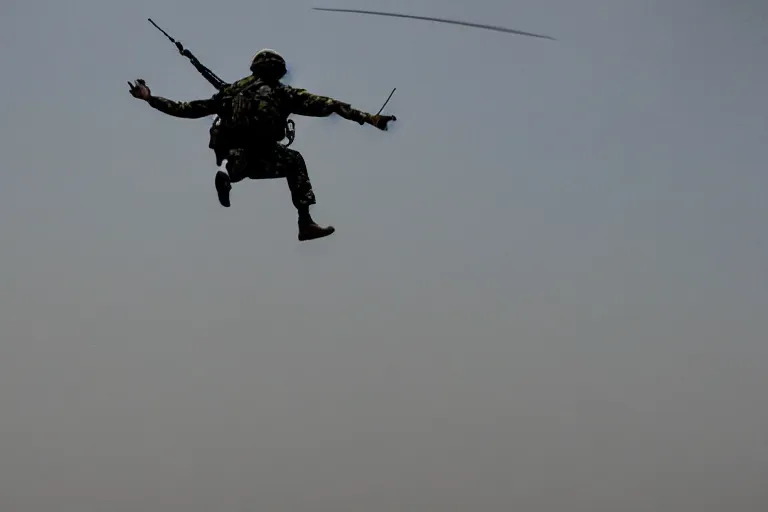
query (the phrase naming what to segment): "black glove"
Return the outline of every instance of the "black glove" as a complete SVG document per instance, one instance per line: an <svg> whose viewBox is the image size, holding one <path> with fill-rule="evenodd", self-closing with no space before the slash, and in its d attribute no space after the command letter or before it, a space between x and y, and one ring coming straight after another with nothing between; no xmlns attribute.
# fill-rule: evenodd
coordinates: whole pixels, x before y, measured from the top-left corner
<svg viewBox="0 0 768 512"><path fill-rule="evenodd" d="M380 115L376 115L370 116L370 124L383 131L385 131L388 129L387 124L391 121L396 121L396 117L394 116Z"/></svg>

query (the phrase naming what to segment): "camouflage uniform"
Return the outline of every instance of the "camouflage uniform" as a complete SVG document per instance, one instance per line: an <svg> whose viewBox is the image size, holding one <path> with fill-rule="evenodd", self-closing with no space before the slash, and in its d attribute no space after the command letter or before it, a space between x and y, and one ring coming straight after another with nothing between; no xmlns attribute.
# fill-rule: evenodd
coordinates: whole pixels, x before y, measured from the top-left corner
<svg viewBox="0 0 768 512"><path fill-rule="evenodd" d="M228 175L220 170L216 176L216 186L222 206L229 206L230 185L246 178L255 179L286 178L293 202L299 213L299 240L306 240L326 236L335 230L331 227L322 228L316 225L309 214L309 206L316 202L304 159L301 154L279 144L285 137L288 116L292 114L314 117L326 117L335 114L361 124L367 123L385 131L388 120L395 120L394 116L372 115L353 108L348 104L328 97L311 94L305 90L282 84L279 80L286 74L285 60L273 50L262 50L252 59L251 70L253 74L225 87L208 99L180 102L150 95L148 88L142 93L139 87L146 87L142 80L131 86L131 94L145 99L154 109L175 117L193 119L216 115L221 121L220 126L214 125L211 129L211 147L216 152L219 165L226 158ZM224 143L215 142L220 132Z"/></svg>
<svg viewBox="0 0 768 512"><path fill-rule="evenodd" d="M228 150L226 167L231 183L236 183L246 178L255 180L264 179L285 178L291 194L292 201L297 210L314 205L317 201L309 178L307 168L303 157L299 152L276 143L268 144L255 144L243 149L239 148Z"/></svg>
<svg viewBox="0 0 768 512"><path fill-rule="evenodd" d="M285 137L285 123L288 115L293 114L314 117L325 117L335 113L346 119L362 124L367 122L373 124L373 116L332 98L312 94L303 89L294 88L276 81L265 81L252 75L235 82L209 99L186 102L178 102L155 96L149 99L150 106L168 115L183 118L200 118L216 114L229 121L225 123L232 136L232 147L225 155L230 182L236 183L246 178L259 179L286 178L292 197L293 204L297 207L313 205L316 201L304 159L299 152L285 147L278 143ZM249 88L245 94L237 95L238 91Z"/></svg>

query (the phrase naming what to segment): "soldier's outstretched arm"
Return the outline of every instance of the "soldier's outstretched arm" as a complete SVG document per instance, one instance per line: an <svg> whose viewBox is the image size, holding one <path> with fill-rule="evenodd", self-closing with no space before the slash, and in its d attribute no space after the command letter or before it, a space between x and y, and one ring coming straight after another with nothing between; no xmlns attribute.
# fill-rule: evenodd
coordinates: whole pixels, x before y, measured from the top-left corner
<svg viewBox="0 0 768 512"><path fill-rule="evenodd" d="M138 79L134 85L129 82L131 96L144 100L153 108L168 115L180 118L193 119L202 118L216 113L216 105L215 96L209 99L180 102L157 96L153 96L149 88L142 79Z"/></svg>
<svg viewBox="0 0 768 512"><path fill-rule="evenodd" d="M336 114L348 120L354 121L362 125L366 123L370 124L382 130L386 130L386 123L391 120L395 120L394 116L382 116L370 114L352 107L351 105L329 97L313 94L305 90L291 87L286 87L290 101L291 112L295 114L311 117L325 117Z"/></svg>
<svg viewBox="0 0 768 512"><path fill-rule="evenodd" d="M180 118L193 119L199 119L216 113L215 105L213 99L196 100L185 102L174 101L166 98L155 96L151 96L146 102L153 108L168 115Z"/></svg>

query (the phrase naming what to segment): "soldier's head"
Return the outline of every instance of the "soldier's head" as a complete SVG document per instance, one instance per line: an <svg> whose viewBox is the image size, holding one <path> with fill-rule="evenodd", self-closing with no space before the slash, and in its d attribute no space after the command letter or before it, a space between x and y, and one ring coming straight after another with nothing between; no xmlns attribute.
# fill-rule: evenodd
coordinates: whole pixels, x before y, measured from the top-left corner
<svg viewBox="0 0 768 512"><path fill-rule="evenodd" d="M286 63L283 57L275 51L270 49L263 49L255 54L251 62L250 69L254 76L261 78L275 80L279 80L287 73Z"/></svg>

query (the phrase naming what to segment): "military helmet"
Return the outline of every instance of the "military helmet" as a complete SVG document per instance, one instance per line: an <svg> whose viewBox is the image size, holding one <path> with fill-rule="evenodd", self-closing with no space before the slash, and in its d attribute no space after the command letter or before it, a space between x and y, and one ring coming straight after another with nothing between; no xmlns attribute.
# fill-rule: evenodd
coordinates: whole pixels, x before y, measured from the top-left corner
<svg viewBox="0 0 768 512"><path fill-rule="evenodd" d="M281 78L287 71L285 59L276 51L271 49L262 49L253 56L251 63L250 69L255 75L258 70L267 69L277 70Z"/></svg>

